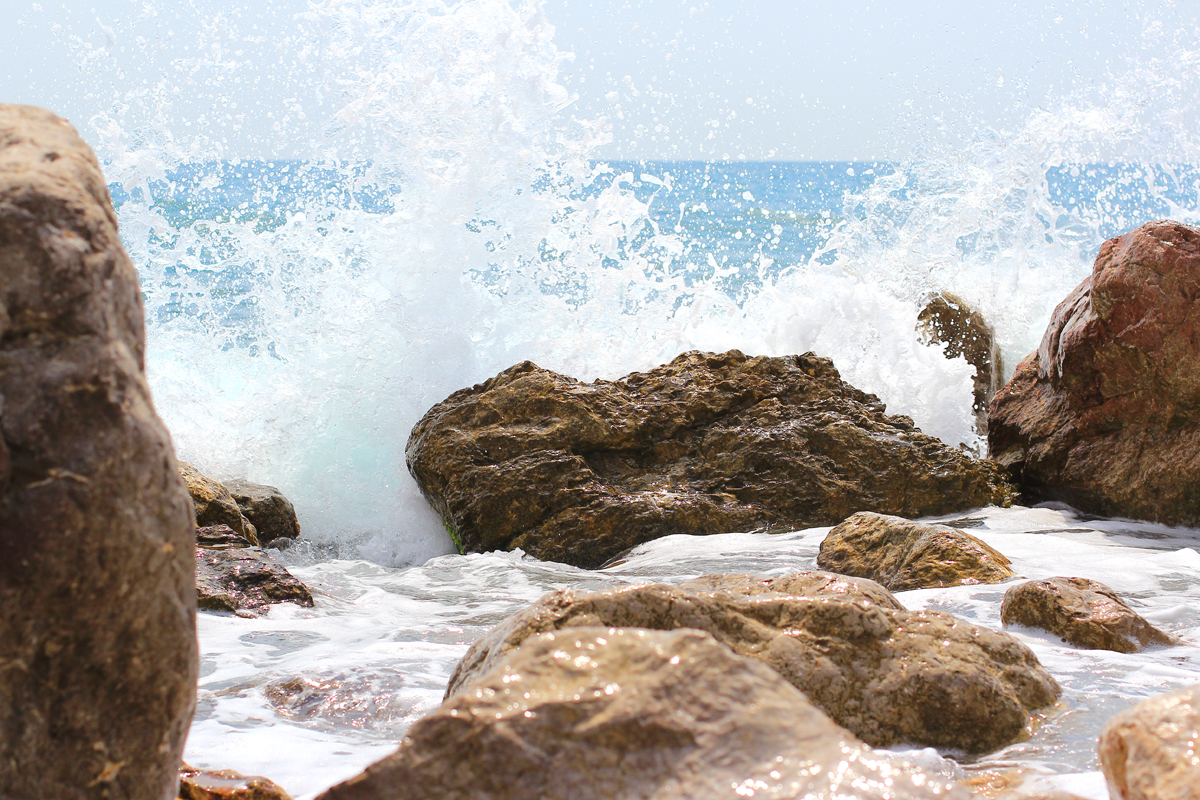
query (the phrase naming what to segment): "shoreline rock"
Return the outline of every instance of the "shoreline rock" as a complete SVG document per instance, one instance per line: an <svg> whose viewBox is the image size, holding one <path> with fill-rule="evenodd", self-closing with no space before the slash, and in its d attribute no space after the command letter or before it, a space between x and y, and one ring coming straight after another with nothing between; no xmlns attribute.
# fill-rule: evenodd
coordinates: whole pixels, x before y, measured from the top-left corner
<svg viewBox="0 0 1200 800"><path fill-rule="evenodd" d="M313 607L314 601L310 591L283 566L275 562L259 546L250 544L246 539L225 524L197 529L195 554L197 606L200 610L256 614L264 612L270 604L285 602L293 602L303 607Z"/></svg>
<svg viewBox="0 0 1200 800"><path fill-rule="evenodd" d="M1192 526L1200 525L1200 495L1194 475L1200 460L1200 311L1195 299L1200 293L1200 230L1167 220L1147 224L1102 244L1091 274L1057 307L1037 351L1020 363L1012 379L991 401L988 439L990 455L1008 468L1024 494L1034 501L1061 501L1089 513Z"/></svg>
<svg viewBox="0 0 1200 800"><path fill-rule="evenodd" d="M820 545L817 564L821 569L876 581L888 589L894 591L984 583L998 583L1015 576L1006 557L976 537L949 526L911 521L898 517L860 511L833 528Z"/></svg>
<svg viewBox="0 0 1200 800"><path fill-rule="evenodd" d="M1099 743L1101 767L1113 800L1190 800L1198 795L1200 784L1200 758L1197 754L1197 742L1200 737L1200 683L1146 700L1112 718L1101 732Z"/></svg>
<svg viewBox="0 0 1200 800"><path fill-rule="evenodd" d="M167 430L155 412L144 370L144 312L136 272L119 239L117 221L97 159L69 124L45 110L4 104L0 109L0 663L0 793L9 800L94 800L98 798L165 798L174 794L182 751L195 706L198 664L196 635L192 511Z"/></svg>
<svg viewBox="0 0 1200 800"><path fill-rule="evenodd" d="M917 517L1012 501L1013 493L1001 468L920 433L906 417L886 415L881 401L843 382L831 361L812 355L750 358L736 350L721 354L686 352L667 365L612 381L580 382L525 362L437 404L414 427L405 450L409 470L464 552L520 549L540 559L594 569L642 542L677 533L699 535L756 529L781 530L836 523L855 511L871 510Z"/></svg>

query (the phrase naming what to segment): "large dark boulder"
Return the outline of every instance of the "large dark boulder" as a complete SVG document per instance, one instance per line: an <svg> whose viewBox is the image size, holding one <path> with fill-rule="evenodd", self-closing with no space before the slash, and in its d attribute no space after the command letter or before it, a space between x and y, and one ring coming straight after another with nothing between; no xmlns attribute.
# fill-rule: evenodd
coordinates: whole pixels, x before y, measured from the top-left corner
<svg viewBox="0 0 1200 800"><path fill-rule="evenodd" d="M1062 501L1087 512L1188 525L1200 525L1200 484L1195 478L1200 462L1200 254L1200 230L1170 221L1152 222L1102 244L1092 272L1056 309L1037 351L1019 365L1012 380L995 396L990 407L989 451L1010 469L1028 499Z"/></svg>
<svg viewBox="0 0 1200 800"><path fill-rule="evenodd" d="M9 800L94 800L98 798L174 798L182 749L194 707L197 672L192 512L167 431L155 413L144 373L144 315L136 273L118 238L117 222L96 157L67 123L40 108L0 105L0 794Z"/></svg>
<svg viewBox="0 0 1200 800"><path fill-rule="evenodd" d="M1062 691L1029 649L1008 634L980 628L940 612L908 612L883 588L822 573L804 573L766 582L708 578L690 588L649 584L591 593L560 589L503 621L477 641L455 669L447 689L447 698L468 690L476 676L491 669L533 635L583 626L622 627L666 630L689 628L706 631L736 652L765 662L838 723L872 746L885 747L906 742L978 753L992 751L1026 735L1032 711L1052 704Z"/></svg>
<svg viewBox="0 0 1200 800"><path fill-rule="evenodd" d="M522 550L538 558L594 568L635 545L671 534L708 534L755 529L790 529L838 522L859 509L917 517L1010 501L1011 491L1000 469L919 432L907 417L885 415L881 401L843 382L830 360L812 355L750 358L735 350L722 354L687 352L666 365L614 381L583 383L524 362L477 386L457 392L430 410L411 432L406 451L409 469L464 551Z"/></svg>
<svg viewBox="0 0 1200 800"><path fill-rule="evenodd" d="M758 796L786 800L817 798L859 798L863 800L965 800L968 791L895 758L876 753L829 720L799 692L762 664L734 653L703 632L586 627L535 636L411 728L397 752L320 796L319 800L693 800Z"/></svg>

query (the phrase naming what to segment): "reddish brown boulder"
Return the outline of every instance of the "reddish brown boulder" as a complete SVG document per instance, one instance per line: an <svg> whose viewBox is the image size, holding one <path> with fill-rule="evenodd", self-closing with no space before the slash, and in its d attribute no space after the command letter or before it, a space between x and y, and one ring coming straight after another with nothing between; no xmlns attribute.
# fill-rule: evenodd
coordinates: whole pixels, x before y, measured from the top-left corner
<svg viewBox="0 0 1200 800"><path fill-rule="evenodd" d="M201 610L256 613L262 613L272 603L293 602L305 607L312 607L314 602L309 590L284 567L273 560L262 548L251 544L225 524L197 529L195 555L197 604Z"/></svg>
<svg viewBox="0 0 1200 800"><path fill-rule="evenodd" d="M861 511L832 528L821 544L816 564L825 570L875 581L892 591L942 587L966 584L997 583L1011 578L1014 574L1006 557L979 539L950 526L912 521L898 517Z"/></svg>
<svg viewBox="0 0 1200 800"><path fill-rule="evenodd" d="M155 412L144 372L144 314L136 272L118 237L117 221L95 155L67 123L42 109L0 105L0 795L7 800L82 800L173 797L185 737L194 711L197 671L192 513L167 431Z"/></svg>
<svg viewBox="0 0 1200 800"><path fill-rule="evenodd" d="M1001 617L1004 624L1016 624L1046 630L1083 649L1103 649L1126 653L1138 652L1148 645L1174 645L1170 636L1156 628L1135 612L1108 587L1090 579L1054 577L1048 579L1028 582L1011 588L1006 592L1001 609Z"/></svg>
<svg viewBox="0 0 1200 800"><path fill-rule="evenodd" d="M473 388L461 390L431 409L413 429L406 450L408 468L464 551L522 550L538 558L594 568L634 546L669 534L708 534L755 529L790 529L836 522L861 509L919 517L1009 501L1012 495L1000 468L918 432L907 417L887 416L881 401L843 382L830 360L812 355L750 358L735 350L722 354L689 352L656 369L612 381L580 382L524 362Z"/></svg>
<svg viewBox="0 0 1200 800"><path fill-rule="evenodd" d="M179 800L291 800L290 796L278 785L266 778L259 776L246 776L231 770L201 770L193 768L185 763L180 768Z"/></svg>
<svg viewBox="0 0 1200 800"><path fill-rule="evenodd" d="M1200 272L1200 230L1170 221L1152 222L1103 244L1092 272L1056 309L1038 350L1019 365L1014 376L991 402L988 440L991 456L1009 468L1029 500L1058 500L1092 513L1190 525L1200 525L1200 485L1194 478L1200 466Z"/></svg>

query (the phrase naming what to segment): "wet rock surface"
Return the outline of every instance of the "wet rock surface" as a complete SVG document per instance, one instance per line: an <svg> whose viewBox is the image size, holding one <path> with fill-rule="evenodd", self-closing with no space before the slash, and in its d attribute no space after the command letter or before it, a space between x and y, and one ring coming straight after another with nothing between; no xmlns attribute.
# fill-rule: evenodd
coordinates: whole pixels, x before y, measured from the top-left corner
<svg viewBox="0 0 1200 800"><path fill-rule="evenodd" d="M816 564L822 569L876 581L892 591L942 587L978 583L998 583L1014 576L1007 557L974 536L945 525L911 521L898 517L862 511L833 527L820 546Z"/></svg>
<svg viewBox="0 0 1200 800"><path fill-rule="evenodd" d="M1101 765L1112 800L1193 800L1200 796L1200 753L1197 748L1200 737L1200 683L1146 700L1109 720L1101 733L1099 747Z"/></svg>
<svg viewBox="0 0 1200 800"><path fill-rule="evenodd" d="M994 331L980 313L954 294L942 292L931 297L918 316L918 331L926 343L943 345L942 350L948 358L962 357L975 368L973 392L973 407L976 417L976 430L986 435L988 405L1002 383L1003 367L1000 351L994 340Z"/></svg>
<svg viewBox="0 0 1200 800"><path fill-rule="evenodd" d="M990 407L989 452L1010 469L1028 500L1060 500L1089 513L1195 526L1200 524L1200 487L1193 478L1200 460L1200 305L1200 230L1170 221L1152 222L1102 244L1092 272L1056 309L1037 351L1019 365L1011 381L995 396Z"/></svg>
<svg viewBox="0 0 1200 800"><path fill-rule="evenodd" d="M135 270L121 244L105 181L94 155L67 123L40 108L0 105L0 696L0 794L11 800L82 800L169 797L174 790L182 748L194 708L197 675L192 514L167 431L155 413L144 373L144 314Z"/></svg>
<svg viewBox="0 0 1200 800"><path fill-rule="evenodd" d="M1011 500L1010 488L997 465L976 459L914 429L909 418L887 416L880 400L843 382L830 360L812 355L750 358L737 351L716 354L691 351L660 367L613 381L583 383L524 362L475 387L462 390L432 408L413 429L406 450L408 467L424 493L466 552L521 549L538 558L594 569L633 546L670 534L707 534L756 529L790 529L838 522L859 509L920 517Z"/></svg>
<svg viewBox="0 0 1200 800"><path fill-rule="evenodd" d="M259 776L246 776L231 770L201 770L193 768L185 763L180 769L179 776L180 782L178 800L291 800L290 796L278 785L266 778Z"/></svg>
<svg viewBox="0 0 1200 800"><path fill-rule="evenodd" d="M313 607L313 599L308 589L282 566L273 561L260 547L249 544L244 537L224 524L197 529L195 554L196 572L195 583L198 607L203 610L238 612L262 612L272 603L293 602L305 607Z"/></svg>
<svg viewBox="0 0 1200 800"><path fill-rule="evenodd" d="M736 798L752 794L780 798L831 797L880 798L966 798L966 791L899 761L878 755L828 719L799 692L759 662L736 655L704 632L687 630L669 632L586 627L534 636L414 726L396 753L322 795L320 800L380 800L391 798L575 800L641 798Z"/></svg>
<svg viewBox="0 0 1200 800"><path fill-rule="evenodd" d="M228 526L252 544L259 544L256 528L246 519L230 491L221 483L202 474L189 463L180 461L178 466L192 500L194 508L197 528L218 525Z"/></svg>
<svg viewBox="0 0 1200 800"><path fill-rule="evenodd" d="M1170 645L1176 643L1169 635L1156 628L1134 611L1109 587L1089 579L1073 577L1054 577L1025 583L1008 589L1002 603L1001 616L1004 625L1015 624L1049 631L1075 646L1087 649L1102 649L1125 653L1138 652L1148 645Z"/></svg>
<svg viewBox="0 0 1200 800"><path fill-rule="evenodd" d="M533 635L582 626L634 627L661 630L690 628L707 631L736 652L763 661L800 690L835 721L874 747L908 743L987 753L1024 736L1031 711L1054 703L1061 690L1028 649L1009 635L973 626L944 613L900 611L894 598L886 607L852 593L812 591L809 596L757 591L706 591L659 585L645 585L593 593L557 590L499 624L474 644L452 674L446 697L451 697Z"/></svg>
<svg viewBox="0 0 1200 800"><path fill-rule="evenodd" d="M243 516L253 524L260 544L267 545L279 539L297 539L300 535L300 527L295 510L291 502L276 488L240 480L225 482L225 486L236 503Z"/></svg>

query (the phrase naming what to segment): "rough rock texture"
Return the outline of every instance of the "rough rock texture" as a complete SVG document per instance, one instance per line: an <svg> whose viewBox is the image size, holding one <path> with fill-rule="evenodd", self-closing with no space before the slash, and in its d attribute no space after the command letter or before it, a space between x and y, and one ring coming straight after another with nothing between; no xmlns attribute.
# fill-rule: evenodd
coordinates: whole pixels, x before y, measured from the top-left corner
<svg viewBox="0 0 1200 800"><path fill-rule="evenodd" d="M192 500L197 527L205 527L217 525L226 525L248 540L252 544L259 544L255 527L243 514L238 504L230 492L223 484L200 473L190 463L179 461L178 466Z"/></svg>
<svg viewBox="0 0 1200 800"><path fill-rule="evenodd" d="M1004 624L1014 624L1047 630L1073 645L1087 649L1103 649L1126 653L1138 652L1148 645L1170 645L1176 643L1170 636L1156 628L1135 612L1108 587L1093 580L1082 578L1054 577L1017 585L1007 590L1001 607L1001 617Z"/></svg>
<svg viewBox="0 0 1200 800"><path fill-rule="evenodd" d="M250 545L235 531L224 525L197 529L197 546L195 550L196 578L195 583L198 607L204 610L239 612L261 612L272 603L293 602L306 607L314 606L310 591L283 567L275 562L259 547Z"/></svg>
<svg viewBox="0 0 1200 800"><path fill-rule="evenodd" d="M844 383L829 360L811 355L749 358L736 350L721 354L689 352L652 371L588 385L524 362L473 388L461 390L431 409L413 429L406 450L409 469L464 551L522 550L538 558L594 568L635 545L670 534L706 534L763 528L789 529L837 522L863 509L920 516L1010 501L1009 488L996 464L979 461L915 430L907 417L887 417L879 400Z"/></svg>
<svg viewBox="0 0 1200 800"><path fill-rule="evenodd" d="M1006 557L977 538L949 526L909 521L899 517L863 512L853 515L833 528L822 542L816 564L826 570L876 581L893 591L982 583L998 583L1014 576Z"/></svg>
<svg viewBox="0 0 1200 800"><path fill-rule="evenodd" d="M230 770L201 770L193 768L185 763L180 769L179 800L291 800L290 796L280 787L268 779L258 776L245 776Z"/></svg>
<svg viewBox="0 0 1200 800"><path fill-rule="evenodd" d="M897 611L895 599L887 607L838 590L807 596L779 593L691 590L659 584L592 593L558 590L500 623L473 645L451 676L446 697L462 691L476 675L489 670L532 635L581 626L635 627L664 630L688 627L706 631L740 654L760 659L797 687L835 721L875 747L908 742L980 753L993 750L1025 735L1030 711L1053 703L1061 690L1028 649L1010 635L979 628L942 613Z"/></svg>
<svg viewBox="0 0 1200 800"><path fill-rule="evenodd" d="M1200 794L1200 683L1192 686L1149 699L1112 718L1103 729L1099 741L1101 766L1113 800L1198 800Z"/></svg>
<svg viewBox="0 0 1200 800"><path fill-rule="evenodd" d="M238 480L225 483L225 487L235 501L242 515L252 523L256 531L259 543L265 545L279 538L296 539L300 534L300 526L292 503L276 488Z"/></svg>
<svg viewBox="0 0 1200 800"><path fill-rule="evenodd" d="M136 273L118 238L117 223L96 158L68 124L40 108L0 105L0 792L7 800L173 798L182 746L193 713L197 673L191 511L167 431L155 413L144 374L144 318Z"/></svg>
<svg viewBox="0 0 1200 800"><path fill-rule="evenodd" d="M957 296L944 292L933 295L918 316L918 331L927 343L943 345L943 351L948 358L962 357L976 369L973 392L977 429L982 434L986 434L988 404L1001 386L1003 368L1000 351L994 340L994 332L979 312Z"/></svg>
<svg viewBox="0 0 1200 800"><path fill-rule="evenodd" d="M1009 468L1030 500L1060 500L1090 513L1150 520L1171 524L1200 525L1200 484L1194 478L1200 463L1200 303L1200 230L1169 221L1152 222L1102 244L1092 273L1057 307L1037 351L1019 365L1011 381L992 399L989 427L989 453Z"/></svg>
<svg viewBox="0 0 1200 800"><path fill-rule="evenodd" d="M857 601L861 600L899 611L905 610L892 593L875 581L822 571L805 571L772 578L757 578L751 575L733 574L717 574L707 575L683 582L678 588L695 591L726 592L747 596L767 594L781 594L805 597L831 595Z"/></svg>
<svg viewBox="0 0 1200 800"><path fill-rule="evenodd" d="M482 800L685 800L765 796L783 798L966 798L968 793L897 760L875 753L831 721L797 691L760 663L734 654L703 632L581 628L536 636L413 727L397 752L321 796L321 800L465 799Z"/></svg>

